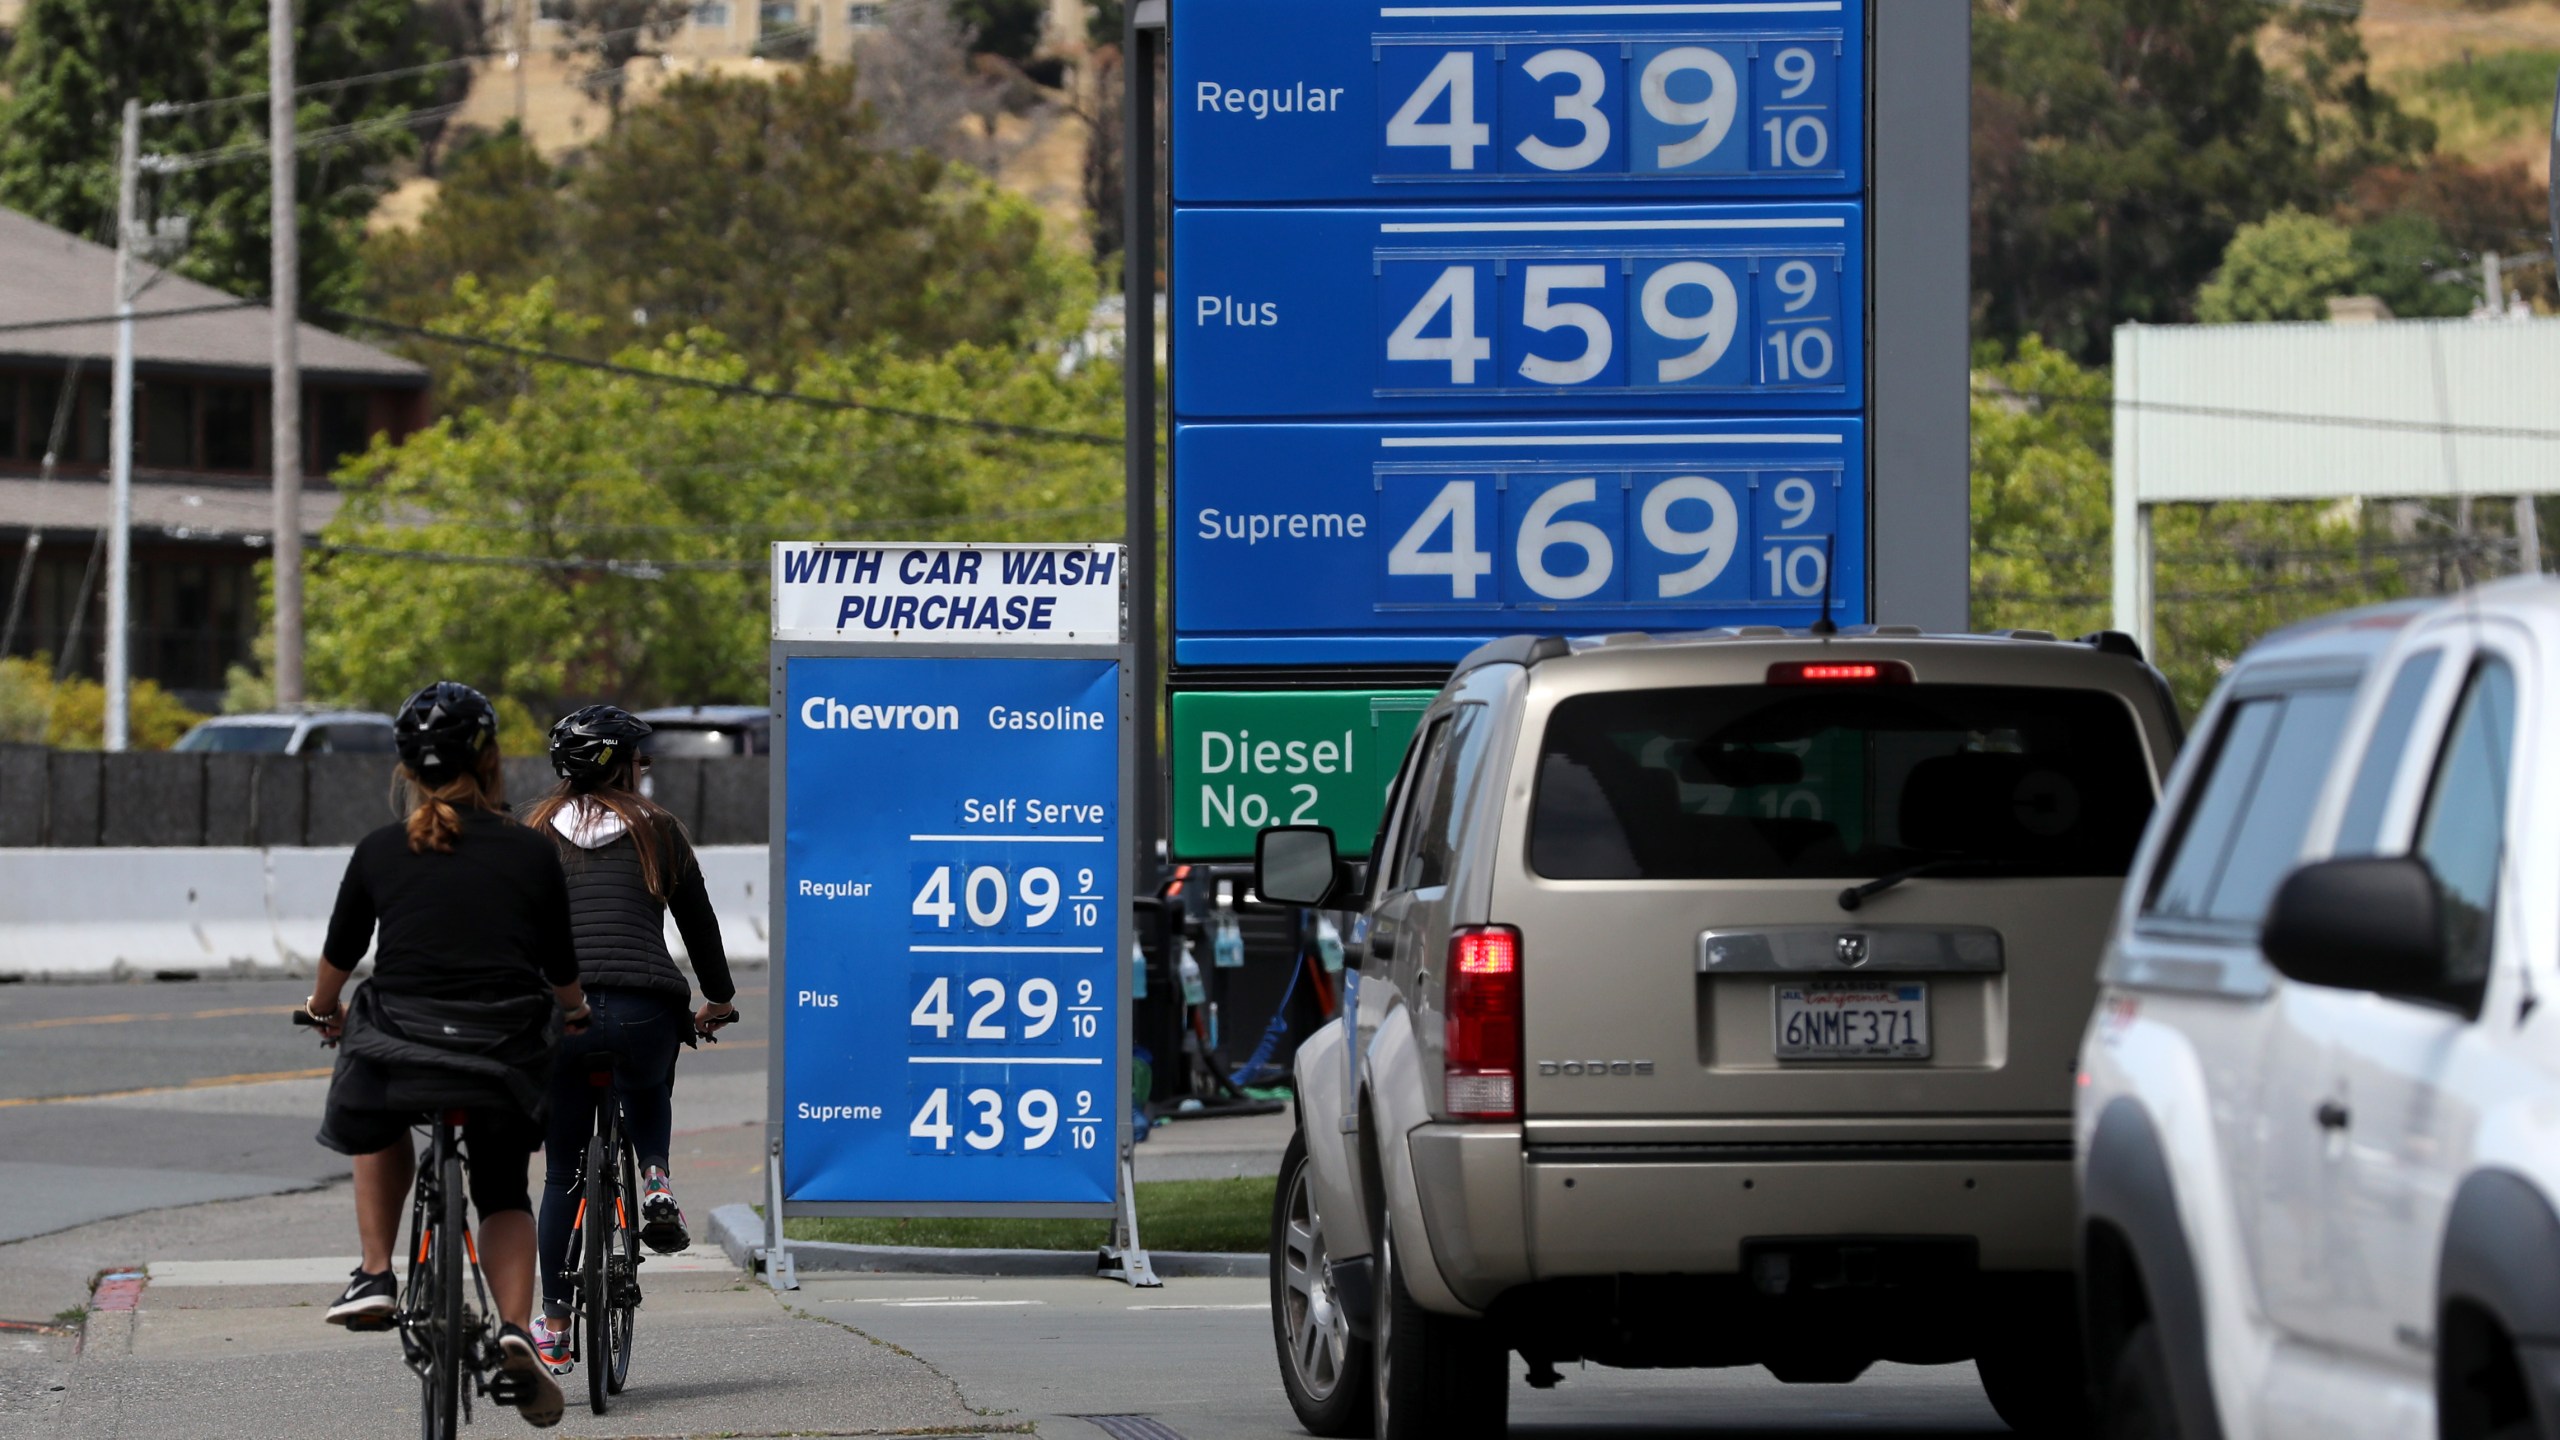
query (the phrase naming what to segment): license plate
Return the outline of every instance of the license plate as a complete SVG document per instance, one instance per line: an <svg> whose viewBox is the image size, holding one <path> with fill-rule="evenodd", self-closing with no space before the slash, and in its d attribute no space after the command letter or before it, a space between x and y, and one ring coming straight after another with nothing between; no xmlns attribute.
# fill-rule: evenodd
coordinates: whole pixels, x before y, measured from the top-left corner
<svg viewBox="0 0 2560 1440"><path fill-rule="evenodd" d="M1926 982L1789 983L1775 985L1775 1055L1781 1059L1927 1059L1931 1052Z"/></svg>

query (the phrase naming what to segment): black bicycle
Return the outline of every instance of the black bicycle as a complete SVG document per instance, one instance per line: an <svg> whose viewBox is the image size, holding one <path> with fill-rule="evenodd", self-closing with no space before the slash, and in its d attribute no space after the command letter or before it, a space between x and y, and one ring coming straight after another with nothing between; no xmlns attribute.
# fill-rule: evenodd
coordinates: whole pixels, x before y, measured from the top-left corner
<svg viewBox="0 0 2560 1440"><path fill-rule="evenodd" d="M451 1109L436 1115L418 1159L414 1189L408 1275L399 1307L386 1322L348 1329L396 1330L405 1362L421 1382L421 1434L424 1440L457 1440L459 1425L468 1422L475 1392L502 1406L515 1406L533 1379L504 1373L490 1318L494 1312L471 1238L466 1209L465 1166L459 1136L466 1112ZM297 1026L317 1027L319 1022L298 1006L291 1017Z"/></svg>
<svg viewBox="0 0 2560 1440"><path fill-rule="evenodd" d="M589 1141L568 1253L576 1294L574 1351L587 1367L590 1406L595 1415L606 1414L610 1396L621 1393L628 1377L641 1292L638 1280L639 1254L637 1157L624 1126L620 1098L613 1085L616 1054L597 1051L586 1057L588 1085L598 1092L594 1131Z"/></svg>

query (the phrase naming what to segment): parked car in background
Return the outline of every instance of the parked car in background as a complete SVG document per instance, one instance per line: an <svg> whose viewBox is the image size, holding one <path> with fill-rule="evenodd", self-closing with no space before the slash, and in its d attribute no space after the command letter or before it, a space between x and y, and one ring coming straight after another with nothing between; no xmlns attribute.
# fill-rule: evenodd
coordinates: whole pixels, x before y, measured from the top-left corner
<svg viewBox="0 0 2560 1440"><path fill-rule="evenodd" d="M298 755L338 753L394 754L393 716L377 712L317 711L252 713L211 717L191 729L172 746L174 751L212 753L257 753Z"/></svg>
<svg viewBox="0 0 2560 1440"><path fill-rule="evenodd" d="M2272 635L2244 656L2209 704L2124 894L2082 1054L2077 1124L2086 1323L2112 1437L2510 1440L2560 1436L2560 885L2560 584L2531 580L2491 585L2463 598L2355 611Z"/></svg>
<svg viewBox="0 0 2560 1440"><path fill-rule="evenodd" d="M2125 637L1930 636L1899 626L1821 636L1754 627L1700 636L1504 639L1469 656L1430 707L1390 792L1365 889L1351 894L1329 831L1303 826L1263 832L1256 883L1265 900L1357 909L1368 928L1348 1011L1297 1052L1298 1131L1282 1161L1270 1263L1276 1348L1292 1407L1315 1434L1475 1437L1502 1433L1512 1351L1546 1387L1573 1361L1630 1367L1764 1365L1784 1382L1847 1383L1879 1360L1945 1364L1976 1358L1993 1405L2018 1428L2079 1435L2088 1418L2074 1297L2071 1075L2108 921L2180 733L2166 687Z"/></svg>
<svg viewBox="0 0 2560 1440"><path fill-rule="evenodd" d="M746 705L696 705L658 708L637 712L637 717L650 725L653 733L640 742L644 753L667 758L722 758L738 755L770 754L770 713L765 707Z"/></svg>

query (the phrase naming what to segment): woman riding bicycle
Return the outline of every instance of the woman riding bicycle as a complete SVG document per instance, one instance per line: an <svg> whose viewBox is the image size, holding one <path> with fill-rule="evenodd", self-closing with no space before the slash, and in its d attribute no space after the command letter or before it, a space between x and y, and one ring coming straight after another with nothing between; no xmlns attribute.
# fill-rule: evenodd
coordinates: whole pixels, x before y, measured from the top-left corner
<svg viewBox="0 0 2560 1440"><path fill-rule="evenodd" d="M450 681L427 685L404 705L394 727L407 818L374 831L357 844L336 900L308 1010L328 1038L343 1039L318 1140L352 1159L362 1261L326 1319L356 1328L385 1328L397 1311L392 1254L414 1170L410 1128L438 1112L461 1109L470 1198L478 1213L477 1255L501 1321L499 1353L524 1418L538 1427L558 1424L564 1399L540 1360L530 1329L537 1238L527 1181L531 1151L542 1139L541 1110L561 1029L577 1032L590 1015L577 975L566 878L554 849L506 815L494 710L478 691ZM374 976L340 1007L340 995L369 944L374 951Z"/></svg>
<svg viewBox="0 0 2560 1440"><path fill-rule="evenodd" d="M569 1251L578 1207L577 1187L600 1092L588 1084L586 1057L607 1054L614 1057L614 1081L641 1169L640 1239L662 1254L684 1249L690 1238L669 1179L673 1070L679 1046L735 1018L733 983L700 866L679 820L639 790L647 761L638 746L651 727L618 707L593 704L561 719L549 734L549 755L561 783L530 810L525 823L554 840L567 874L579 972L596 1019L585 1035L567 1041L552 1081L540 1230L545 1321L536 1338L554 1373L566 1373L571 1363L570 1324L573 1296ZM664 923L672 912L706 1002L690 1011L692 987L664 943Z"/></svg>

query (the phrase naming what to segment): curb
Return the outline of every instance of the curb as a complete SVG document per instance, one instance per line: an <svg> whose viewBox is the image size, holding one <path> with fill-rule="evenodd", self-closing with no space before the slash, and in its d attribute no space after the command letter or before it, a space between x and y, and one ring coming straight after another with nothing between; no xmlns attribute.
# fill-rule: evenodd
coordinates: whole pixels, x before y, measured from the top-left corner
<svg viewBox="0 0 2560 1440"><path fill-rule="evenodd" d="M896 1246L796 1241L788 1247L797 1270L819 1272L1009 1277L1092 1277L1098 1260L1092 1252ZM1268 1275L1268 1255L1155 1250L1148 1255L1158 1276L1170 1278L1221 1277L1259 1278ZM730 1204L713 1210L707 1238L750 1275L759 1272L764 1238L763 1220L750 1205Z"/></svg>

